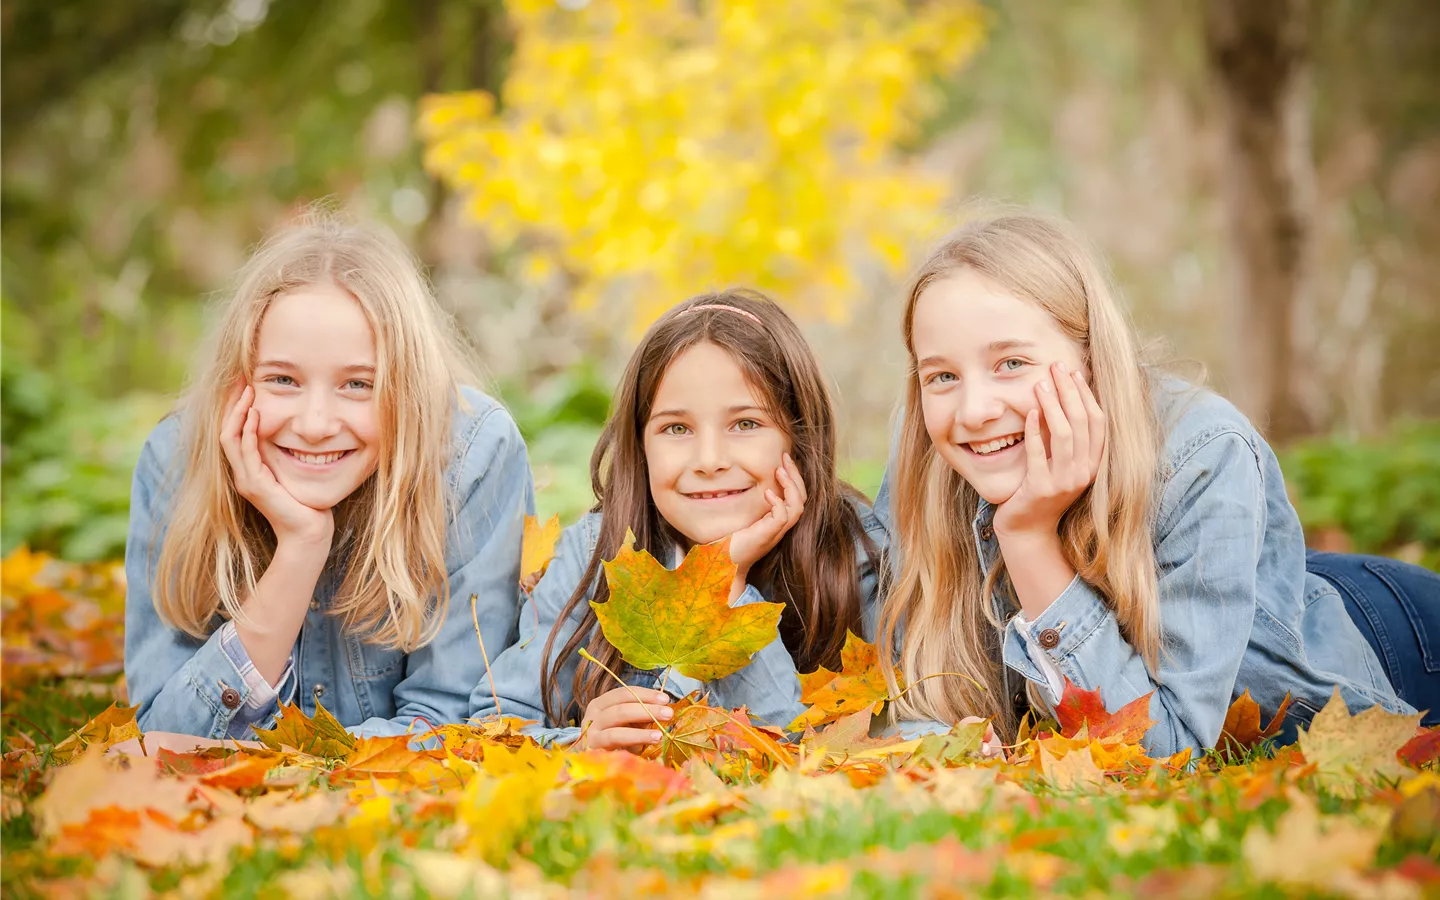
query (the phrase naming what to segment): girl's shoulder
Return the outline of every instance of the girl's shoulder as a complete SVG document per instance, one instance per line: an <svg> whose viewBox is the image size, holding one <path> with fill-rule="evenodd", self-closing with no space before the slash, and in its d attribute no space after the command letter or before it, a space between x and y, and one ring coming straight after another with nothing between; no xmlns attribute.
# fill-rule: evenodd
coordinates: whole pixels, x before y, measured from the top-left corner
<svg viewBox="0 0 1440 900"><path fill-rule="evenodd" d="M1166 376L1152 381L1152 399L1162 436L1161 467L1164 476L1185 465L1197 453L1223 435L1230 435L1246 443L1258 457L1268 453L1268 446L1250 420L1231 402L1213 391L1178 378Z"/></svg>
<svg viewBox="0 0 1440 900"><path fill-rule="evenodd" d="M463 484L473 482L500 466L526 464L525 443L513 416L498 400L473 387L461 386L453 408L452 431L452 454L449 467L451 487L456 490Z"/></svg>

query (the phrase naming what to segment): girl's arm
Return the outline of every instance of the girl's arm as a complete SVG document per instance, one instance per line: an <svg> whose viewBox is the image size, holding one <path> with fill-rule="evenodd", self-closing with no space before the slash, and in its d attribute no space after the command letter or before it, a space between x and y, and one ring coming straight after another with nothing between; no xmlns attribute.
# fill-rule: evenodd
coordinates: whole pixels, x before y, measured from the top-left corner
<svg viewBox="0 0 1440 900"><path fill-rule="evenodd" d="M1152 676L1141 656L1122 635L1117 620L1099 593L1075 576L1053 602L1027 622L1033 641L1026 643L1013 620L1007 628L1003 654L1006 665L1049 691L1046 675L1032 655L1038 653L1078 687L1099 690L1106 707L1113 710L1154 690L1149 713L1157 722L1143 742L1152 754L1167 755L1183 749L1213 746L1219 735L1250 635L1256 609L1256 578L1265 524L1264 478L1258 451L1240 431L1224 427L1200 438L1177 464L1160 497L1155 546L1162 634L1158 678Z"/></svg>
<svg viewBox="0 0 1440 900"><path fill-rule="evenodd" d="M493 406L477 418L453 486L461 503L448 530L449 587L450 600L442 626L434 640L406 656L404 677L394 688L395 715L391 718L370 718L353 730L362 735L423 734L431 726L463 722L469 712L470 693L478 682L486 681L484 654L493 662L515 639L518 609L518 587L524 516L534 512L533 485L524 442L509 412L486 398Z"/></svg>
<svg viewBox="0 0 1440 900"><path fill-rule="evenodd" d="M138 706L137 721L142 730L178 732L217 739L249 737L253 725L267 725L277 712L277 699L288 699L295 691L294 678L286 672L273 687L255 670L233 625L226 624L202 641L165 624L153 605L152 590L154 571L165 529L164 513L173 500L166 481L167 469L180 444L180 424L173 415L158 425L143 448L132 483L130 522L126 550L127 590L125 644L125 674L130 697Z"/></svg>
<svg viewBox="0 0 1440 900"><path fill-rule="evenodd" d="M491 678L482 672L469 696L469 715L473 720L501 716L536 721L524 731L546 747L571 742L579 736L579 729L546 721L541 685L542 660L548 636L560 620L561 613L580 582L594 544L593 530L598 527L598 516L591 513L563 531L546 572L525 599L519 617L519 640L491 659ZM555 677L563 705L570 701L570 689L580 658L573 653ZM553 644L557 654L578 628L580 619L573 616L562 622Z"/></svg>

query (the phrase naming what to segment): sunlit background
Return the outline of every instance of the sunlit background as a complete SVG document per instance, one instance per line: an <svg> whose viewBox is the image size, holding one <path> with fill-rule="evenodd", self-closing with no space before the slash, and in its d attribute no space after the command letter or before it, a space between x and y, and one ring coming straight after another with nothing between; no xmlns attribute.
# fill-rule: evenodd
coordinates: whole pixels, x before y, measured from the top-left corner
<svg viewBox="0 0 1440 900"><path fill-rule="evenodd" d="M877 484L903 368L897 317L905 272L948 226L997 202L1035 206L1074 218L1103 249L1142 330L1167 342L1155 352L1198 373L1263 423L1279 447L1312 543L1440 563L1440 9L1432 0L1315 0L1287 19L1238 0L994 0L811 0L700 2L573 0L148 0L8 0L0 10L3 167L3 431L3 552L24 543L77 561L122 554L131 469L144 437L181 389L211 301L264 233L322 197L394 226L426 261L443 304L455 313L529 440L543 511L570 517L591 504L586 466L616 376L640 330L665 307L714 286L753 285L771 292L800 318L830 372L843 413L846 472L866 491Z"/></svg>

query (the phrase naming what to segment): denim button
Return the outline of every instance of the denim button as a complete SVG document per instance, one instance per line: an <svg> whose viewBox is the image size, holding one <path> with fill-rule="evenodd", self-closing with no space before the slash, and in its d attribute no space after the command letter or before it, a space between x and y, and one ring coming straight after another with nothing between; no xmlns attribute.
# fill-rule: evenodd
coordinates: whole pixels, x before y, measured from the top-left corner
<svg viewBox="0 0 1440 900"><path fill-rule="evenodd" d="M318 683L314 685L312 692L314 697L318 701L325 693L326 689L324 685Z"/></svg>
<svg viewBox="0 0 1440 900"><path fill-rule="evenodd" d="M994 535L993 527L989 526L984 526L981 531L980 534L982 540L987 542L993 539Z"/></svg>
<svg viewBox="0 0 1440 900"><path fill-rule="evenodd" d="M1046 628L1041 631L1038 636L1038 640L1041 646L1045 649L1054 649L1060 642L1060 635L1057 629L1051 628Z"/></svg>
<svg viewBox="0 0 1440 900"><path fill-rule="evenodd" d="M229 709L236 709L241 705L242 699L241 694L236 689L229 687L225 687L221 694L221 701L224 706Z"/></svg>

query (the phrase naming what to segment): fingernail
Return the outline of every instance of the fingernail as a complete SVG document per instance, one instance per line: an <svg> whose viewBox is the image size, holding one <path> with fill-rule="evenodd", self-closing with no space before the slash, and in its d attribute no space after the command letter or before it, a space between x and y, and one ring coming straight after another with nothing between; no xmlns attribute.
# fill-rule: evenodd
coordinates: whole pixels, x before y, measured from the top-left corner
<svg viewBox="0 0 1440 900"><path fill-rule="evenodd" d="M1053 390L1051 383L1049 381L1041 380L1039 386L1041 391L1047 393L1051 393Z"/></svg>
<svg viewBox="0 0 1440 900"><path fill-rule="evenodd" d="M673 710L667 707L659 711L658 717L662 719L670 719L674 714Z"/></svg>
<svg viewBox="0 0 1440 900"><path fill-rule="evenodd" d="M650 732L649 743L659 743L662 738L662 734L659 732Z"/></svg>
<svg viewBox="0 0 1440 900"><path fill-rule="evenodd" d="M663 692L657 694L655 701L658 704L668 704L670 700L669 696Z"/></svg>
<svg viewBox="0 0 1440 900"><path fill-rule="evenodd" d="M1064 373L1067 371L1067 368L1063 362L1064 361L1059 361L1055 364L1059 372Z"/></svg>

